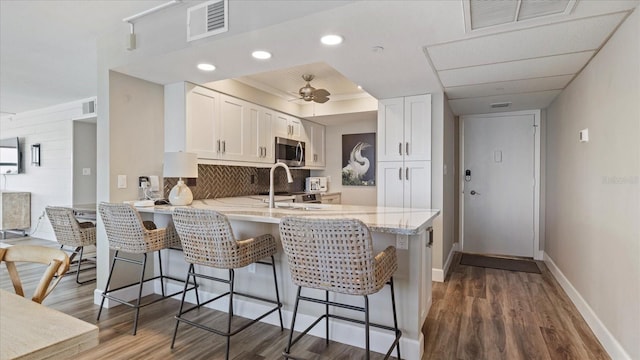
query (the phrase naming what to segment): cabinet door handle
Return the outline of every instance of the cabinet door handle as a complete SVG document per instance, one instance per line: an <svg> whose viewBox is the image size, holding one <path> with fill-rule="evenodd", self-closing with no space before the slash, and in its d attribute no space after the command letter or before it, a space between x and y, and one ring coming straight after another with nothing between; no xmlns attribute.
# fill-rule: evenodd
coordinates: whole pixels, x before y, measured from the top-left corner
<svg viewBox="0 0 640 360"><path fill-rule="evenodd" d="M409 155L409 142L407 142L406 145L405 154L408 155Z"/></svg>
<svg viewBox="0 0 640 360"><path fill-rule="evenodd" d="M407 167L405 171L405 175L407 182L409 179L409 168Z"/></svg>
<svg viewBox="0 0 640 360"><path fill-rule="evenodd" d="M399 180L402 181L402 168L399 168Z"/></svg>
<svg viewBox="0 0 640 360"><path fill-rule="evenodd" d="M222 143L222 152L225 153L226 153L226 141L223 140Z"/></svg>
<svg viewBox="0 0 640 360"><path fill-rule="evenodd" d="M217 153L220 153L221 151L221 141L219 140L217 140Z"/></svg>
<svg viewBox="0 0 640 360"><path fill-rule="evenodd" d="M266 159L267 153L267 149L266 147L262 147L263 153L263 157L265 157Z"/></svg>
<svg viewBox="0 0 640 360"><path fill-rule="evenodd" d="M399 148L399 155L402 155L402 144L400 141L399 145L398 150Z"/></svg>
<svg viewBox="0 0 640 360"><path fill-rule="evenodd" d="M260 157L264 157L265 148L264 147L260 147Z"/></svg>

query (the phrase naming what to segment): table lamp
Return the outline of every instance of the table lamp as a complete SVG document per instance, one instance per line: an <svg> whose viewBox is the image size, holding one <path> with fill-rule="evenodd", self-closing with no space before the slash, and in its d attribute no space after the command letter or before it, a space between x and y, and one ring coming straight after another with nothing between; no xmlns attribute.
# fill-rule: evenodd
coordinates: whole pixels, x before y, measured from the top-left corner
<svg viewBox="0 0 640 360"><path fill-rule="evenodd" d="M174 186L170 192L168 199L171 205L178 206L188 205L192 203L193 199L193 195L190 189L181 178L197 178L198 176L197 156L195 153L179 152L166 152L164 155L164 162L163 177L170 177L179 178L178 183Z"/></svg>

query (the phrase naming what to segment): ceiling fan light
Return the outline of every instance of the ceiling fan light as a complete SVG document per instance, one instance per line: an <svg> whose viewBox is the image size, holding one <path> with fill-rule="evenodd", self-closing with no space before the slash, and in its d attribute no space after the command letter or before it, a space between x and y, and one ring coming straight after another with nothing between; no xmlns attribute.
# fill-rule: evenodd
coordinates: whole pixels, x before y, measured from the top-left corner
<svg viewBox="0 0 640 360"><path fill-rule="evenodd" d="M213 65L208 63L199 63L197 66L198 69L204 71L213 71L217 68Z"/></svg>
<svg viewBox="0 0 640 360"><path fill-rule="evenodd" d="M326 35L321 38L321 42L326 45L338 45L342 43L343 41L343 37L339 35L331 34L330 35Z"/></svg>
<svg viewBox="0 0 640 360"><path fill-rule="evenodd" d="M257 50L252 53L252 57L254 57L255 59L264 60L269 59L273 56L272 55L270 52L262 50Z"/></svg>

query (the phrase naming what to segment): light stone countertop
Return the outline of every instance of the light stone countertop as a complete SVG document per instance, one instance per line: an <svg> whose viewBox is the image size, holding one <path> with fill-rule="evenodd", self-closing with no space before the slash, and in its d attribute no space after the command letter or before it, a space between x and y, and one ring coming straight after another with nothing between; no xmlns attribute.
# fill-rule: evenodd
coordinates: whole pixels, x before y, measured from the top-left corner
<svg viewBox="0 0 640 360"><path fill-rule="evenodd" d="M385 207L331 204L320 204L290 203L290 196L275 196L276 208L269 209L265 200L267 196L252 196L196 200L189 207L215 210L226 215L229 219L234 220L277 224L284 216L301 216L319 218L355 218L364 222L372 232L378 232L408 235L415 235L425 231L440 212L436 209L420 209ZM140 212L164 214L171 214L174 206L141 207L137 208Z"/></svg>

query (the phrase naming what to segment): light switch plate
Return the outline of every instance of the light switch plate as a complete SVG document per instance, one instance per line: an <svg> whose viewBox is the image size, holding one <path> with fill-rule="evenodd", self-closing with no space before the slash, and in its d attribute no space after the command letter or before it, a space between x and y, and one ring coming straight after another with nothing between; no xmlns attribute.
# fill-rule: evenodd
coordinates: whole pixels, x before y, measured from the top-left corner
<svg viewBox="0 0 640 360"><path fill-rule="evenodd" d="M396 235L396 248L399 249L405 250L408 249L408 235L403 235L400 234Z"/></svg>
<svg viewBox="0 0 640 360"><path fill-rule="evenodd" d="M91 168L83 168L82 171L82 175L86 176L91 175Z"/></svg>
<svg viewBox="0 0 640 360"><path fill-rule="evenodd" d="M127 188L127 176L125 175L118 175L117 182L117 186L120 190L121 189Z"/></svg>
<svg viewBox="0 0 640 360"><path fill-rule="evenodd" d="M582 142L588 142L589 140L588 128L584 129L579 132L579 141Z"/></svg>

